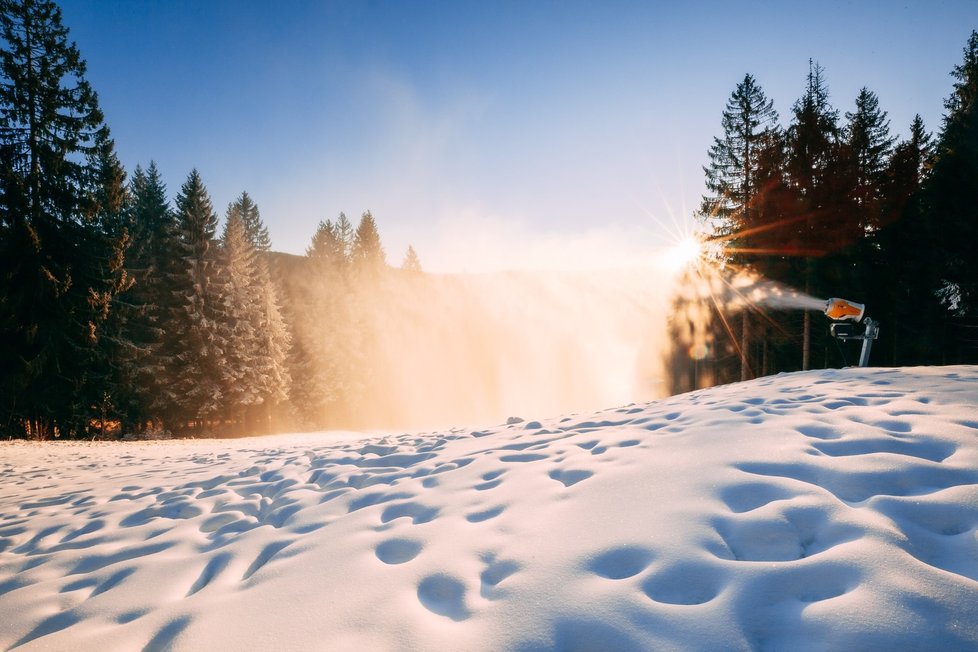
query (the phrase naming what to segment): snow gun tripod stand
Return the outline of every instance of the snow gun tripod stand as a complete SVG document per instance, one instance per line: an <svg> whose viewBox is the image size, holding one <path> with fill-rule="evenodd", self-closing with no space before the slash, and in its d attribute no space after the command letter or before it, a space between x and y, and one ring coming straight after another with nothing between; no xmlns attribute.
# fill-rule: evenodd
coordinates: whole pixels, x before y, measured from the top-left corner
<svg viewBox="0 0 978 652"><path fill-rule="evenodd" d="M862 340L862 348L858 367L867 367L873 342L879 335L879 323L869 318L863 319L865 309L864 305L842 299L834 298L828 300L826 304L825 313L833 322L830 327L830 333L837 339L843 341ZM862 330L859 329L859 321L862 321Z"/></svg>

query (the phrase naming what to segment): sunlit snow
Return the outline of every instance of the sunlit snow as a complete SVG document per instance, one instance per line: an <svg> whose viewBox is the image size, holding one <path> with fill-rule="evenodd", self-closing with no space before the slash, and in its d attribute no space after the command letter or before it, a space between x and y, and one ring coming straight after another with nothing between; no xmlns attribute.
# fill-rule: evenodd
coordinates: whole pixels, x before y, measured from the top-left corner
<svg viewBox="0 0 978 652"><path fill-rule="evenodd" d="M974 649L978 636L978 367L819 371L783 375L595 413L546 419L541 414L484 430L459 429L427 434L318 433L237 440L139 443L3 443L0 453L0 648L24 650L461 650Z"/></svg>

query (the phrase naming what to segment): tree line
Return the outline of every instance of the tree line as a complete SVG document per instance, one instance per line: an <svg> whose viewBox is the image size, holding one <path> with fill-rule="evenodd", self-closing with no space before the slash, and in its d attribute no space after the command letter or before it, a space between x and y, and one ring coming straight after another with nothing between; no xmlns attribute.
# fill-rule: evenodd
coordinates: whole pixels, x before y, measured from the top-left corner
<svg viewBox="0 0 978 652"><path fill-rule="evenodd" d="M76 44L69 42L59 8L50 0L0 0L0 343L0 435L37 438L110 436L117 433L160 432L266 432L283 423L296 427L325 426L327 409L353 411L359 377L355 298L387 266L374 216L366 212L355 229L345 216L320 224L307 254L326 286L300 296L283 297L281 279L276 279L270 238L255 201L245 192L228 206L220 235L218 217L199 172L191 171L171 207L159 171L154 163L126 178ZM421 271L412 247L404 263L408 270ZM300 319L322 320L314 327L298 332ZM288 417L290 395L301 414Z"/></svg>
<svg viewBox="0 0 978 652"><path fill-rule="evenodd" d="M771 101L750 73L737 84L721 115L722 134L714 139L704 168L707 191L697 215L705 226L713 262L727 278L741 271L776 281L816 297L841 297L867 304L867 313L882 324L880 338L873 348L871 365L906 365L978 362L978 257L974 254L978 227L978 33L973 31L964 49L964 60L950 72L954 81L937 137L930 134L919 115L912 120L905 138L897 139L875 93L864 86L844 115L831 105L824 68L811 61L803 94L792 106L788 124L781 123ZM774 309L747 301L724 302L693 293L677 301L677 313L687 316L672 325L674 335L691 341L694 326L688 321L699 311L712 315L695 356L678 346L670 358L673 391L779 372L854 364L858 352L829 337L827 320L810 311ZM736 299L736 287L719 289Z"/></svg>

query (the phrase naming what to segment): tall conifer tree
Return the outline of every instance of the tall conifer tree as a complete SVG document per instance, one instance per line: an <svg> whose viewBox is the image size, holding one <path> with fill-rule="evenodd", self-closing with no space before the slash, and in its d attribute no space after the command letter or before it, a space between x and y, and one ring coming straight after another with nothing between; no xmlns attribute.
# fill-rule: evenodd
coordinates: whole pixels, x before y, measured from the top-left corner
<svg viewBox="0 0 978 652"><path fill-rule="evenodd" d="M351 253L351 260L359 272L376 273L386 265L386 258L376 223L370 211L366 211L362 216L354 235Z"/></svg>
<svg viewBox="0 0 978 652"><path fill-rule="evenodd" d="M261 221L258 207L244 191L228 208L223 237L226 270L230 283L225 286L228 296L224 303L230 308L237 333L229 344L225 377L230 384L227 390L228 399L239 406L251 406L247 413L258 415L263 423L259 424L252 418L251 428L269 429L273 408L287 400L290 386L290 376L287 366L287 358L291 339L279 306L278 295L269 272L266 256L271 244L267 229Z"/></svg>
<svg viewBox="0 0 978 652"><path fill-rule="evenodd" d="M978 267L975 263L974 245L978 238L978 132L978 32L972 32L964 51L963 61L953 69L951 74L955 81L952 92L945 102L945 114L941 131L937 139L933 168L925 186L925 200L927 215L932 222L939 243L946 256L939 263L943 273L941 292L948 311L959 316L978 316Z"/></svg>
<svg viewBox="0 0 978 652"><path fill-rule="evenodd" d="M226 342L222 326L222 311L218 273L219 260L215 237L218 219L198 171L194 168L183 185L175 201L181 267L169 281L176 302L171 317L171 327L167 333L167 349L175 353L170 358L169 382L167 386L168 399L177 409L177 428L189 420L199 425L203 420L217 416L223 401L221 368Z"/></svg>
<svg viewBox="0 0 978 652"><path fill-rule="evenodd" d="M402 261L401 269L412 273L420 273L422 270L421 264L417 254L413 246L409 245L403 263Z"/></svg>
<svg viewBox="0 0 978 652"><path fill-rule="evenodd" d="M710 164L704 168L707 187L711 194L704 196L700 211L702 218L713 224L714 232L724 243L724 257L729 261L748 266L753 258L749 253L753 248L750 235L757 225L755 217L762 189L761 178L762 152L777 135L777 114L773 106L753 77L748 74L735 88L722 115L723 136L715 138L709 152ZM750 344L750 322L748 310L745 305L742 310L739 351L741 380L746 380L750 374L749 348Z"/></svg>
<svg viewBox="0 0 978 652"><path fill-rule="evenodd" d="M122 279L121 262L126 243L120 232L107 230L98 196L106 193L105 165L113 159L113 146L95 94L85 78L86 67L75 44L70 43L57 6L49 0L1 0L0 9L0 185L0 429L12 434L24 432L37 437L82 433L101 408L92 404L93 361L98 357L102 327Z"/></svg>
<svg viewBox="0 0 978 652"><path fill-rule="evenodd" d="M247 234L243 214L239 204L231 204L228 209L221 241L223 255L218 276L221 310L219 326L225 343L221 360L222 406L237 422L243 422L246 409L262 401L262 385L259 366L259 331L262 319L262 307L256 264L256 252Z"/></svg>
<svg viewBox="0 0 978 652"><path fill-rule="evenodd" d="M855 225L860 237L877 230L880 226L886 168L891 154L894 139L889 132L889 123L886 112L880 109L877 96L864 86L857 95L855 111L845 113L847 122L843 133L846 173L849 178L849 199L856 216Z"/></svg>
<svg viewBox="0 0 978 652"><path fill-rule="evenodd" d="M828 89L823 76L824 68L810 61L805 94L792 106L793 120L788 130L788 178L791 187L798 197L798 207L805 219L797 223L798 240L801 251L807 254L797 279L807 293L815 292L817 283L816 258L828 249L828 241L832 236L832 213L838 206L837 189L833 188L833 165L837 161L838 125L838 112L830 106ZM807 370L811 363L811 314L806 310L803 319L803 332L802 369Z"/></svg>
<svg viewBox="0 0 978 652"><path fill-rule="evenodd" d="M939 330L933 327L942 320L938 292L941 286L940 262L943 257L930 224L922 209L921 189L931 164L933 144L921 118L918 114L911 123L909 139L896 144L887 166L883 210L883 228L872 236L872 244L879 254L872 285L876 292L874 302L885 322L879 354L892 365L909 365L928 364L940 360L933 354L942 347L935 335Z"/></svg>
<svg viewBox="0 0 978 652"><path fill-rule="evenodd" d="M150 421L158 423L161 416L169 411L171 401L165 388L167 384L167 370L173 367L172 359L179 351L172 349L178 342L165 338L171 316L178 306L178 297L170 290L172 280L183 275L176 220L166 197L166 188L154 161L146 170L136 167L129 185L131 199L130 220L133 236L126 267L134 285L120 298L127 309L126 338L136 365L135 398L129 416L132 425L144 425Z"/></svg>

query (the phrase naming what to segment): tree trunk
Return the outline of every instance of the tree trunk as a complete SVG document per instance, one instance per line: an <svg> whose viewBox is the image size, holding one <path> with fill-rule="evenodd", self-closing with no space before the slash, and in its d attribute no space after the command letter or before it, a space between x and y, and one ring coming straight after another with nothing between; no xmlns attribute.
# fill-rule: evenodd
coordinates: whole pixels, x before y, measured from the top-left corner
<svg viewBox="0 0 978 652"><path fill-rule="evenodd" d="M810 351L811 329L811 315L810 311L806 310L803 315L803 341L802 364L802 370L807 371L810 367ZM806 265L805 274L806 278L805 285L805 293L810 295L811 291L811 260L806 258Z"/></svg>
<svg viewBox="0 0 978 652"><path fill-rule="evenodd" d="M769 365L768 329L765 327L762 333L762 376L767 376L770 374Z"/></svg>
<svg viewBox="0 0 978 652"><path fill-rule="evenodd" d="M741 381L749 380L750 374L748 358L749 334L749 316L746 308L742 311L741 340L740 346L741 360Z"/></svg>

